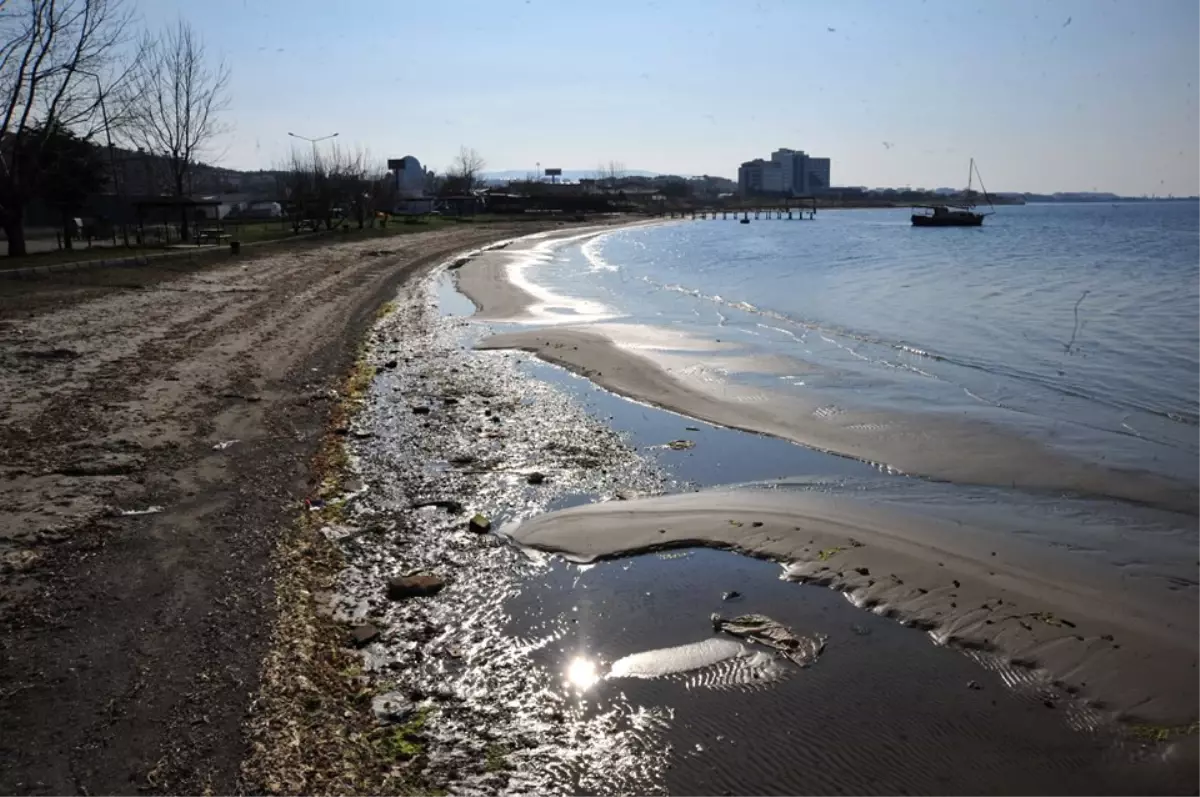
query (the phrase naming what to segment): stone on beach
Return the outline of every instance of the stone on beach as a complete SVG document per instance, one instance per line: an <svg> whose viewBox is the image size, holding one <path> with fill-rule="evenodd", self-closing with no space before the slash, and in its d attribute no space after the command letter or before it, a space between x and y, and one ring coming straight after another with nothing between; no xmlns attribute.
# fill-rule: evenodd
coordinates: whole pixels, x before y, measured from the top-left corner
<svg viewBox="0 0 1200 797"><path fill-rule="evenodd" d="M349 638L351 644L356 647L361 647L366 645L378 638L380 633L379 629L374 625L370 623L364 623L353 627L350 631Z"/></svg>
<svg viewBox="0 0 1200 797"><path fill-rule="evenodd" d="M432 596L441 591L446 584L446 580L438 576L427 574L400 576L389 579L387 587L387 593L390 600L399 600L414 597Z"/></svg>

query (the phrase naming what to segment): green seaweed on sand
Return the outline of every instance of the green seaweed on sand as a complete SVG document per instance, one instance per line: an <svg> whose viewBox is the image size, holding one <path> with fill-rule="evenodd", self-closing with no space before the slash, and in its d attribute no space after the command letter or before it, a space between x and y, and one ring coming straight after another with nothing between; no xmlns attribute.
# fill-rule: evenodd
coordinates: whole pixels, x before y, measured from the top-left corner
<svg viewBox="0 0 1200 797"><path fill-rule="evenodd" d="M1058 617L1052 613L1048 612L1039 612L1032 615L1033 618L1045 624L1055 627L1066 627L1075 628L1075 623Z"/></svg>
<svg viewBox="0 0 1200 797"><path fill-rule="evenodd" d="M1200 722L1193 722L1188 725L1172 726L1167 726L1139 723L1129 726L1130 735L1140 740L1152 742L1165 742L1182 737L1195 735L1200 732Z"/></svg>
<svg viewBox="0 0 1200 797"><path fill-rule="evenodd" d="M428 706L417 711L413 718L402 725L381 730L375 740L375 746L381 756L394 761L403 761L413 759L425 753L424 733L427 718L431 710Z"/></svg>
<svg viewBox="0 0 1200 797"><path fill-rule="evenodd" d="M485 751L485 771L490 773L503 771L512 767L507 758L510 751L506 744L498 743L493 743L488 745Z"/></svg>
<svg viewBox="0 0 1200 797"><path fill-rule="evenodd" d="M844 546L836 546L821 550L818 554L818 559L823 562L827 561L834 556L843 551L846 550Z"/></svg>

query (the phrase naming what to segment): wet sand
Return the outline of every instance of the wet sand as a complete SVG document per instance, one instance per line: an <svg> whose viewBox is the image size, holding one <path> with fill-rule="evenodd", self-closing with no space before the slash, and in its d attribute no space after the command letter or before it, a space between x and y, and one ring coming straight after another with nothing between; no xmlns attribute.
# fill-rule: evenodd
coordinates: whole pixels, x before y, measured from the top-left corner
<svg viewBox="0 0 1200 797"><path fill-rule="evenodd" d="M525 329L493 335L479 345L486 349L520 349L571 369L620 394L724 426L776 436L818 449L886 465L902 473L964 484L1001 486L1044 492L1110 497L1195 515L1197 510L1196 488L1152 473L1097 466L1052 450L1036 442L978 422L966 422L933 412L917 415L806 402L766 390L691 378L681 369L669 371L644 353L624 344L625 324L599 324L586 327L556 327ZM742 364L751 371L753 361Z"/></svg>
<svg viewBox="0 0 1200 797"><path fill-rule="evenodd" d="M1196 486L1150 472L1110 467L1085 461L983 422L967 421L933 410L920 414L829 404L763 389L735 385L710 377L721 370L766 373L802 373L814 366L793 358L743 357L734 344L697 340L674 330L612 322L613 309L555 294L530 278L528 271L551 257L554 247L599 234L585 228L518 241L508 248L476 257L457 272L458 287L479 308L475 318L521 324L483 340L481 349L521 349L572 370L621 395L724 426L779 437L817 449L883 465L905 474L964 484L989 485L1042 492L1109 497L1195 516L1200 502Z"/></svg>
<svg viewBox="0 0 1200 797"><path fill-rule="evenodd" d="M964 654L932 645L920 634L850 605L835 592L779 580L779 566L723 552L697 550L605 562L584 571L562 562L530 578L521 593L507 601L508 631L522 638L555 638L535 654L536 663L568 679L594 667L599 679L567 686L596 715L619 703L670 707L674 718L661 737L670 750L662 784L670 794L930 793L1032 793L1099 794L1185 792L1195 783L1181 749L1166 752L1167 767L1138 744L1123 740L1093 712L1034 672L1008 666L983 653ZM625 663L632 659L661 663L671 646L742 646L735 638L713 632L708 613L766 613L801 634L822 633L829 637L819 661L804 670L779 660L755 666L751 659L769 649L747 645L753 656L649 677L629 677ZM727 591L737 591L741 597L722 600Z"/></svg>
<svg viewBox="0 0 1200 797"><path fill-rule="evenodd" d="M1124 579L1077 559L1012 539L1002 526L973 528L891 505L796 490L745 489L709 491L576 507L532 518L509 531L516 542L584 562L642 552L700 546L723 548L788 563L788 578L841 589L855 604L929 631L934 640L964 648L994 651L1029 669L1043 669L1094 704L1130 720L1181 726L1196 721L1197 688L1196 602L1169 589L1171 582L1158 578Z"/></svg>

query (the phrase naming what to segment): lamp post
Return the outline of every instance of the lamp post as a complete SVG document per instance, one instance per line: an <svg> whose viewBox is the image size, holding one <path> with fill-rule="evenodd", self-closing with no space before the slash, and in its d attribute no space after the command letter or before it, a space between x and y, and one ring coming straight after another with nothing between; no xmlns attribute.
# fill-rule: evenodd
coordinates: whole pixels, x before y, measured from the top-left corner
<svg viewBox="0 0 1200 797"><path fill-rule="evenodd" d="M104 91L99 75L82 69L74 70L80 74L96 79L98 93L97 96L102 115L106 138L115 193L120 204L122 235L124 246L129 247L128 227L125 218L127 210L125 200L122 181L118 179L116 166L115 151L111 136L110 124L104 101ZM116 242L115 229L113 238L114 246Z"/></svg>
<svg viewBox="0 0 1200 797"><path fill-rule="evenodd" d="M334 138L338 136L337 132L324 136L312 138L289 132L286 134L291 137L310 142L312 144L314 164L314 169L318 158L318 153L317 144L322 141Z"/></svg>

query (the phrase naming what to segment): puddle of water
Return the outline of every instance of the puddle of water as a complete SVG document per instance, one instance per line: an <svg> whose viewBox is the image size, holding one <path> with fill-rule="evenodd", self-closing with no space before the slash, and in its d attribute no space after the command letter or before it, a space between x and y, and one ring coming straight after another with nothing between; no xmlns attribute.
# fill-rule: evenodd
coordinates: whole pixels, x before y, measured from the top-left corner
<svg viewBox="0 0 1200 797"><path fill-rule="evenodd" d="M531 655L549 673L548 680L590 711L604 712L614 703L674 717L662 734L669 749L664 785L670 793L1117 793L1176 790L1178 773L1153 761L1135 762L1133 752L1105 731L1081 731L1080 709L1031 673L1019 683L1000 670L989 671L958 651L936 647L924 634L851 606L838 592L780 581L778 565L719 551L691 550L602 563L582 569L559 561L534 576L505 604L506 632L520 638L548 640ZM802 635L828 634L827 648L816 664L802 670L765 649L712 631L710 615L767 614ZM741 597L723 599L732 590Z"/></svg>
<svg viewBox="0 0 1200 797"><path fill-rule="evenodd" d="M463 317L471 316L476 310L474 303L455 288L454 273L450 271L443 271L438 278L436 286L436 298L440 315L444 317L448 316Z"/></svg>

